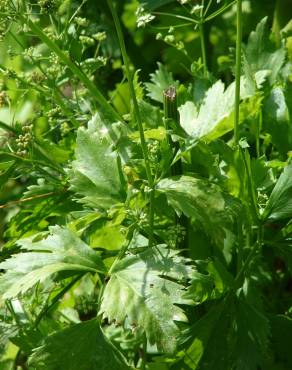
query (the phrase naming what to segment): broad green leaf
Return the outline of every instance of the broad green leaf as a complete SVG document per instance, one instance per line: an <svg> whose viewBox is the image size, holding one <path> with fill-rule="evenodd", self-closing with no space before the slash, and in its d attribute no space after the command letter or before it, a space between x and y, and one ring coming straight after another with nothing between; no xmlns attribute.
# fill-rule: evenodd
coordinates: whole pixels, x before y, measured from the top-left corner
<svg viewBox="0 0 292 370"><path fill-rule="evenodd" d="M191 327L189 331L192 339L191 343L185 351L184 362L191 369L195 369L214 370L212 369L225 370L231 368L229 361L230 354L228 348L228 332L230 324L232 309L232 303L231 299L227 299L212 307L205 316L204 316Z"/></svg>
<svg viewBox="0 0 292 370"><path fill-rule="evenodd" d="M271 139L273 143L281 153L285 154L291 149L292 141L292 131L290 122L290 118L291 112L289 112L289 106L292 104L289 101L289 97L283 87L278 87L273 88L270 93L264 101L263 110L263 115L264 129L271 135Z"/></svg>
<svg viewBox="0 0 292 370"><path fill-rule="evenodd" d="M3 319L3 317L1 317L0 328L0 357L2 356L8 343L10 337L14 336L17 332L18 330L17 326L10 323L6 323Z"/></svg>
<svg viewBox="0 0 292 370"><path fill-rule="evenodd" d="M151 344L156 343L159 350L167 352L174 352L176 345L176 338L179 333L179 330L174 321L185 321L186 318L182 309L174 304L180 304L189 303L189 301L183 298L184 286L178 282L189 277L191 269L187 264L187 261L176 252L162 247L157 247L145 251L137 255L131 255L126 257L115 264L111 272L111 277L104 290L100 311L110 322L114 320L118 323L122 323L127 318L129 324L141 327L145 330L146 336Z"/></svg>
<svg viewBox="0 0 292 370"><path fill-rule="evenodd" d="M225 267L217 258L212 261L199 261L198 263L201 272L195 271L193 272L192 277L191 284L186 294L185 293L185 297L195 301L197 304L203 302L207 300L217 299L221 297L228 289L232 287L233 281L233 276L229 273Z"/></svg>
<svg viewBox="0 0 292 370"><path fill-rule="evenodd" d="M100 208L108 208L124 200L124 195L118 165L118 158L111 148L112 143L109 138L108 129L103 125L101 121L97 119L89 122L88 129L80 128L77 134L77 143L75 151L76 160L72 162L72 168L68 172L72 191L73 191L82 197L80 201L90 206Z"/></svg>
<svg viewBox="0 0 292 370"><path fill-rule="evenodd" d="M266 316L253 305L248 302L244 297L240 297L236 306L235 323L236 321L235 327L237 328L236 335L236 343L235 352L236 370L257 370L260 365L262 365L263 356L265 356L267 352L267 347L269 336L269 322Z"/></svg>
<svg viewBox="0 0 292 370"><path fill-rule="evenodd" d="M285 315L271 315L270 319L271 325L272 343L275 354L276 352L277 359L283 363L285 369L290 369L292 366L291 345L291 341L287 338L291 338L292 326L292 321L291 316Z"/></svg>
<svg viewBox="0 0 292 370"><path fill-rule="evenodd" d="M289 164L284 170L277 182L270 196L267 204L262 216L263 219L281 219L291 217L292 213L292 164Z"/></svg>
<svg viewBox="0 0 292 370"><path fill-rule="evenodd" d="M180 113L180 121L181 125L190 136L198 138L204 137L214 129L223 119L227 119L230 113L232 112L234 103L231 97L233 95L234 87L233 83L225 92L224 82L218 80L212 87L208 89L198 112L197 112L195 107L192 103L188 102L179 109ZM221 104L218 104L219 100Z"/></svg>
<svg viewBox="0 0 292 370"><path fill-rule="evenodd" d="M245 54L244 63L249 65L247 68L255 75L255 73L261 70L266 70L270 71L269 80L270 78L271 83L274 83L282 67L285 60L286 52L284 47L277 49L275 47L269 38L269 33L267 23L268 18L264 17L257 26L255 31L250 34L247 45L245 49Z"/></svg>
<svg viewBox="0 0 292 370"><path fill-rule="evenodd" d="M46 338L43 345L35 350L30 358L29 364L37 369L54 370L123 370L130 369L123 356L108 340L104 335L96 319L91 320L73 325L61 331L54 333Z"/></svg>
<svg viewBox="0 0 292 370"><path fill-rule="evenodd" d="M150 75L151 79L151 83L145 83L148 92L148 96L154 100L161 103L163 102L163 94L164 90L172 86L178 87L178 82L174 80L172 73L168 72L168 71L165 66L160 63L158 63L158 70L154 73Z"/></svg>
<svg viewBox="0 0 292 370"><path fill-rule="evenodd" d="M105 267L101 259L100 255L81 240L77 236L67 229L56 226L50 228L50 234L47 238L40 240L33 237L17 241L21 248L21 252L13 256L0 264L0 269L7 270L0 278L0 291L4 299L12 298L20 294L25 292L39 282L41 282L59 272L66 271L75 274L80 274L88 272L105 272Z"/></svg>
<svg viewBox="0 0 292 370"><path fill-rule="evenodd" d="M169 203L179 214L182 212L187 216L193 218L202 224L207 233L213 236L218 243L222 245L225 234L223 227L230 228L239 211L238 204L233 198L222 192L219 186L204 179L200 179L188 176L182 176L180 177L166 178L160 181L157 185L157 190L166 195Z"/></svg>
<svg viewBox="0 0 292 370"><path fill-rule="evenodd" d="M203 138L205 141L209 142L220 137L233 129L234 123L233 110L234 112L234 105L235 83L231 83L226 90L223 81L219 80L208 89L202 102L199 108L193 103L189 101L179 107L180 117L180 124L187 134L197 139ZM255 98L253 98L247 89L242 88L241 97L243 101L240 106L240 115L239 119L241 124L248 116L256 114L259 110L260 106ZM242 77L242 85L245 81ZM251 99L251 105L249 98Z"/></svg>
<svg viewBox="0 0 292 370"><path fill-rule="evenodd" d="M151 104L141 99L138 103L141 116L143 120L143 122L147 128L158 128L164 125L163 124L162 114L159 108L154 106Z"/></svg>

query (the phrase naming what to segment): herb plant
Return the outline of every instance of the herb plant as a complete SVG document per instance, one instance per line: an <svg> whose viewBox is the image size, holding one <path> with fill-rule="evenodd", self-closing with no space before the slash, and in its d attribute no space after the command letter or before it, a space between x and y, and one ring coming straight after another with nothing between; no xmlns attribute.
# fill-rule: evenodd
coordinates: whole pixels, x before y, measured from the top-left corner
<svg viewBox="0 0 292 370"><path fill-rule="evenodd" d="M292 366L291 346L292 320L291 292L292 288L292 165L291 161L292 135L292 52L291 13L291 1L173 0L118 1L0 0L0 191L0 369L59 370L109 370L138 369L161 370L290 370Z"/></svg>

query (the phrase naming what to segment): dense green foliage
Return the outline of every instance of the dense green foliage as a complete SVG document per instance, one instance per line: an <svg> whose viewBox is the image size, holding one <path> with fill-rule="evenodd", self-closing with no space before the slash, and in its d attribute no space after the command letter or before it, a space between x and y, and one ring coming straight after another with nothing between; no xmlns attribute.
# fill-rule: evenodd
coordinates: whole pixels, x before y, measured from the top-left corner
<svg viewBox="0 0 292 370"><path fill-rule="evenodd" d="M109 370L138 369L161 370L290 370L292 366L292 161L292 0L122 0L35 0L0 0L0 325L0 370Z"/></svg>

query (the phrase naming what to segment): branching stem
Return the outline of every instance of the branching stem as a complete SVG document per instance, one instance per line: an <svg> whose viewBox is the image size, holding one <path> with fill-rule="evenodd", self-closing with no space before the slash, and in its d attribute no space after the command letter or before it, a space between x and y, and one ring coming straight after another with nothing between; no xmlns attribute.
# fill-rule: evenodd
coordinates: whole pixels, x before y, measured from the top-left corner
<svg viewBox="0 0 292 370"><path fill-rule="evenodd" d="M130 69L130 64L126 49L124 38L119 19L115 8L112 0L107 0L108 5L111 11L115 25L118 37L125 68L131 96L133 102L135 119L136 119L138 126L141 144L142 151L145 164L146 172L147 176L148 184L151 190L150 195L149 225L150 229L149 234L149 246L152 247L153 237L153 224L154 214L153 210L154 190L154 183L152 175L146 142L143 127L141 116L134 87L132 75Z"/></svg>

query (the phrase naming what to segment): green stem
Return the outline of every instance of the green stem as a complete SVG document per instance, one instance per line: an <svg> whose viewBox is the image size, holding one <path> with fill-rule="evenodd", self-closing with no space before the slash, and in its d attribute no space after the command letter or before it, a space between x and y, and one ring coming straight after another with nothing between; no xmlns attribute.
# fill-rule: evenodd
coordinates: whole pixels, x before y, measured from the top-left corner
<svg viewBox="0 0 292 370"><path fill-rule="evenodd" d="M199 22L192 18L188 17L175 14L164 12L151 12L155 15L160 15L164 16L173 17L177 19L180 19L185 20L191 23L198 24Z"/></svg>
<svg viewBox="0 0 292 370"><path fill-rule="evenodd" d="M30 29L34 32L41 41L45 44L59 57L60 61L67 65L73 74L79 78L79 79L90 92L92 96L103 109L115 119L119 121L123 121L119 114L115 110L108 102L96 86L76 64L60 49L58 45L47 36L38 25L23 15L18 15L23 23L27 24Z"/></svg>
<svg viewBox="0 0 292 370"><path fill-rule="evenodd" d="M207 63L206 48L205 42L204 23L205 19L204 18L204 12L205 2L206 1L202 0L202 8L200 14L199 32L200 38L201 48L202 60L203 64L204 76L207 77L208 73Z"/></svg>
<svg viewBox="0 0 292 370"><path fill-rule="evenodd" d="M207 77L208 70L207 67L207 61L206 52L205 39L204 32L203 19L199 25L199 30L201 46L202 61L203 63L204 76Z"/></svg>
<svg viewBox="0 0 292 370"><path fill-rule="evenodd" d="M205 18L205 22L207 22L218 16L236 3L236 0L233 1L227 5L226 6L224 5L219 9L213 13L209 16Z"/></svg>
<svg viewBox="0 0 292 370"><path fill-rule="evenodd" d="M173 142L168 132L170 128L169 125L170 122L174 122L177 126L178 124L179 116L177 106L177 95L175 87L171 86L168 89L164 90L163 96L164 102L164 121L165 127L167 134L167 141L168 145L171 149L174 148L176 152L180 149L179 142ZM182 175L182 165L181 161L177 161L171 169L171 176Z"/></svg>
<svg viewBox="0 0 292 370"><path fill-rule="evenodd" d="M256 141L256 146L257 158L259 158L261 154L260 149L260 135L262 127L262 109L260 109L258 120L257 126Z"/></svg>
<svg viewBox="0 0 292 370"><path fill-rule="evenodd" d="M8 131L12 133L16 134L16 130L12 127L1 121L0 122L0 128L6 131Z"/></svg>
<svg viewBox="0 0 292 370"><path fill-rule="evenodd" d="M154 184L153 178L151 172L150 162L149 160L147 147L144 133L142 121L134 87L132 75L130 69L130 64L126 49L125 43L119 19L115 8L112 0L107 0L108 5L112 14L116 29L118 37L122 55L125 67L130 93L133 102L134 110L134 114L137 121L139 132L141 144L142 151L145 164L146 172L147 176L148 184L151 190L150 197L149 223L150 228L149 237L149 246L152 246L153 238L153 217L154 219L153 205L154 195L151 194L155 192L153 188Z"/></svg>
<svg viewBox="0 0 292 370"><path fill-rule="evenodd" d="M78 275L66 286L53 298L50 304L45 306L38 315L34 323L34 328L37 328L40 322L43 318L55 305L59 303L61 298L65 295L65 293L69 291L82 276L81 274L79 275Z"/></svg>
<svg viewBox="0 0 292 370"><path fill-rule="evenodd" d="M237 145L239 141L239 116L240 94L240 89L241 67L241 60L242 38L242 0L237 0L237 28L236 51L236 76L235 99L235 103L234 126L234 136L235 144Z"/></svg>
<svg viewBox="0 0 292 370"><path fill-rule="evenodd" d="M234 287L237 288L237 286L240 281L244 275L254 257L262 246L262 226L260 225L259 227L258 238L256 242L252 248L251 249L246 259L243 264L234 281Z"/></svg>

